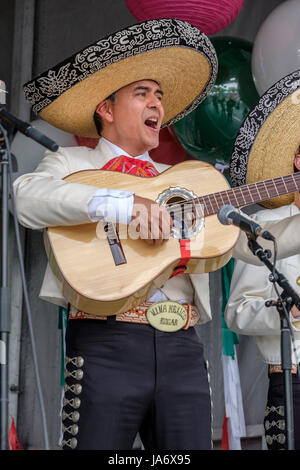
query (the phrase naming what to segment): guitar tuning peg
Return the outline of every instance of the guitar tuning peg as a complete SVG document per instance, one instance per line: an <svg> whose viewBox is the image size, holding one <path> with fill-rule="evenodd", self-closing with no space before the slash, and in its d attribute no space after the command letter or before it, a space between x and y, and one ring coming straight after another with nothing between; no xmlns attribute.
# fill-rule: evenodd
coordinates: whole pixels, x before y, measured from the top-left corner
<svg viewBox="0 0 300 470"><path fill-rule="evenodd" d="M297 276L296 282L299 287L300 285L300 275L298 278Z"/></svg>

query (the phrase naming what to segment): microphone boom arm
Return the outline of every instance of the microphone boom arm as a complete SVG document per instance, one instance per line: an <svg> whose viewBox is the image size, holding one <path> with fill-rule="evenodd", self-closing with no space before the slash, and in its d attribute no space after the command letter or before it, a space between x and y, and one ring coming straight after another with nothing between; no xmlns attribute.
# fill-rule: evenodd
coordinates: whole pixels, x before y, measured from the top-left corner
<svg viewBox="0 0 300 470"><path fill-rule="evenodd" d="M0 105L0 119L8 123L13 126L22 133L26 136L34 140L41 145L52 151L57 151L59 146L51 139L46 136L29 124L17 118L8 112L3 105Z"/></svg>

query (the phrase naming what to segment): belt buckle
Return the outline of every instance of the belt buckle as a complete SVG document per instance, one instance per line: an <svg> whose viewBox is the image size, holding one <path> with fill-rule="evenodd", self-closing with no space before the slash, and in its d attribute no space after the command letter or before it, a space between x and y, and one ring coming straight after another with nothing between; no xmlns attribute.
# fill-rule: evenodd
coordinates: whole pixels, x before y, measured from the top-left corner
<svg viewBox="0 0 300 470"><path fill-rule="evenodd" d="M187 310L183 305L178 302L172 301L163 301L152 304L147 310L146 316L150 325L156 329L165 332L173 332L177 331L181 329L187 324L188 318L188 314Z"/></svg>

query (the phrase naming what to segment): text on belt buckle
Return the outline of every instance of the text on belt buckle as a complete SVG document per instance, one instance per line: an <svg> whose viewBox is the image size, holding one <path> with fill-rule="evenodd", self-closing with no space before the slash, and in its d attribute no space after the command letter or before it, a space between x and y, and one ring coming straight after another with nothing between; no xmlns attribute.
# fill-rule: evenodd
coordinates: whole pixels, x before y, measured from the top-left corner
<svg viewBox="0 0 300 470"><path fill-rule="evenodd" d="M186 324L188 320L188 315L187 310L184 306L177 302L173 301L162 301L152 304L148 309L146 314L148 322L152 326L158 330L165 332L174 332L179 330L183 328Z"/></svg>

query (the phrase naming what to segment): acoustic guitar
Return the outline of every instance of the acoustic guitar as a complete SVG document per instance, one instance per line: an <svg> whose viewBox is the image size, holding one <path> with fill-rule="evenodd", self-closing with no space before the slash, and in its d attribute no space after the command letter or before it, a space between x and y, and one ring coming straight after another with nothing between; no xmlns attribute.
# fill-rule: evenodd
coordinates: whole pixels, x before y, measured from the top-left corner
<svg viewBox="0 0 300 470"><path fill-rule="evenodd" d="M218 221L217 214L222 205L230 204L238 208L285 194L300 190L300 173L293 174L243 186L231 188L223 175L208 163L192 160L177 164L156 177L146 178L111 171L97 170L85 170L68 175L65 180L71 182L124 190L133 190L140 196L154 200L164 205L173 217L175 226L172 237L160 246L150 245L140 238L128 233L128 226L98 223L92 223L74 226L49 227L45 232L45 244L50 264L54 273L62 283L64 296L73 305L82 311L103 316L121 313L145 301L151 286L161 287L171 275L181 258L180 239L189 239L190 257L186 264L186 273L201 273L214 271L225 265L231 257L233 248L238 238L239 229L233 225L225 226Z"/></svg>

